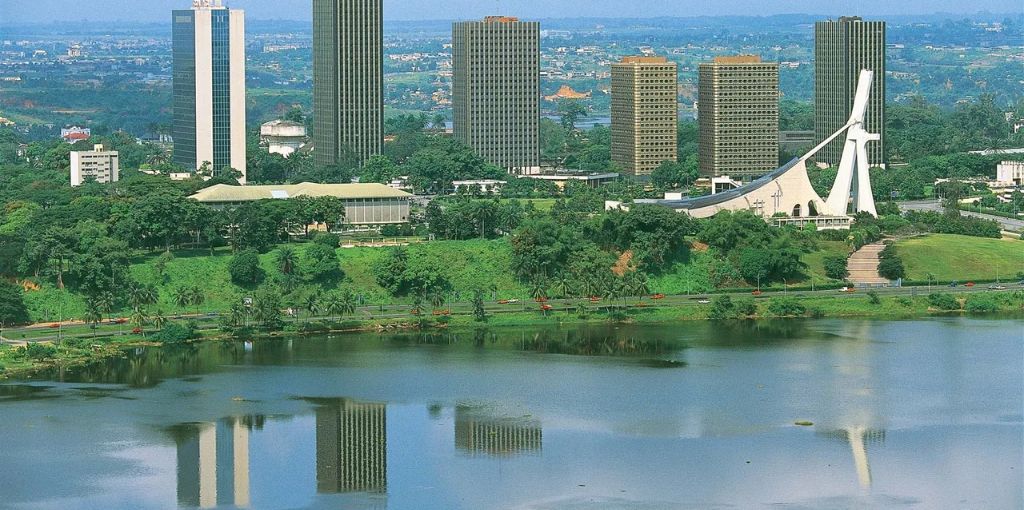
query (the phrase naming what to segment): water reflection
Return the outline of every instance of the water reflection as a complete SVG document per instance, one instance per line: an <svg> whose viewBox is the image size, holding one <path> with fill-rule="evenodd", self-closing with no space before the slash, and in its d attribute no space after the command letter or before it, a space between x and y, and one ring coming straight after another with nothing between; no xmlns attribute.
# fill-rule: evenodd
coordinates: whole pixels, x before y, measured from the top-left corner
<svg viewBox="0 0 1024 510"><path fill-rule="evenodd" d="M387 492L387 438L386 407L385 403L360 402L348 399L310 399L319 406L316 410L316 467L317 489L320 493L337 493L360 492L383 494Z"/></svg>
<svg viewBox="0 0 1024 510"><path fill-rule="evenodd" d="M253 427L262 428L264 417L228 417L216 422L180 424L168 429L177 446L177 499L180 506L211 508L221 505L232 505L239 508L249 507L250 501L250 434Z"/></svg>
<svg viewBox="0 0 1024 510"><path fill-rule="evenodd" d="M15 508L167 508L175 503L189 507L459 509L536 508L886 508L915 505L925 508L1022 508L1020 323L966 321L873 322L869 321L785 321L768 324L638 326L381 335L257 340L251 343L210 343L177 350L146 349L79 374L86 384L0 385L0 454L1 506ZM813 422L813 429L793 425L797 420Z"/></svg>
<svg viewBox="0 0 1024 510"><path fill-rule="evenodd" d="M527 416L517 418L498 416L485 407L460 404L455 407L455 448L469 456L484 455L501 457L525 454L539 454L542 449L543 434L540 422Z"/></svg>

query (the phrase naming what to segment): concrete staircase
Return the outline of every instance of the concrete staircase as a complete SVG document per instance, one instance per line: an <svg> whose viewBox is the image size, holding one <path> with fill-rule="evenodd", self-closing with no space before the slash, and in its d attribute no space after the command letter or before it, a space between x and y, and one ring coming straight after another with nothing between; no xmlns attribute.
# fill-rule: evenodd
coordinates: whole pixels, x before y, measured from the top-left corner
<svg viewBox="0 0 1024 510"><path fill-rule="evenodd" d="M848 261L848 268L850 275L848 279L851 283L858 287L873 287L889 285L891 282L878 274L879 254L884 250L885 246L882 242L866 245L856 252L852 254Z"/></svg>

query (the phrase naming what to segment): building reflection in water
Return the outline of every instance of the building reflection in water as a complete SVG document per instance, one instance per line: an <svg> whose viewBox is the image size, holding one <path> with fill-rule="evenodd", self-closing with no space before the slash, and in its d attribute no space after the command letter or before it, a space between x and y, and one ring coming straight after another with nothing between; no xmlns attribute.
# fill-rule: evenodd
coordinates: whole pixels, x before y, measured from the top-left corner
<svg viewBox="0 0 1024 510"><path fill-rule="evenodd" d="M542 449L542 429L539 421L526 418L513 418L494 416L485 408L460 404L455 407L455 443L456 449L471 456L481 455L500 456L509 456L527 454L539 454Z"/></svg>
<svg viewBox="0 0 1024 510"><path fill-rule="evenodd" d="M868 455L868 445L884 445L886 434L885 430L878 430L861 427L853 427L841 430L829 430L823 433L829 438L849 444L858 478L861 488L870 489L873 483Z"/></svg>
<svg viewBox="0 0 1024 510"><path fill-rule="evenodd" d="M262 427L265 418L261 416L230 417L216 422L182 424L169 429L177 444L177 497L179 506L206 508L211 508L221 505L231 505L244 508L250 505L250 480L249 437L253 426Z"/></svg>
<svg viewBox="0 0 1024 510"><path fill-rule="evenodd" d="M386 407L385 403L368 403L345 399L315 399L319 406L316 411L316 456L317 490L321 493L338 493L361 492L382 494L387 492L387 460Z"/></svg>

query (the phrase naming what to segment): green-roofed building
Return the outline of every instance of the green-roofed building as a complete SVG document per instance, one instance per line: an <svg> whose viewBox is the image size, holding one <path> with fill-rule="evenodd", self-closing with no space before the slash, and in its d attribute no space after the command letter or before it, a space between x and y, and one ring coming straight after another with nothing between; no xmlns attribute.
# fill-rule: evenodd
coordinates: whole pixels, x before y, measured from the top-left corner
<svg viewBox="0 0 1024 510"><path fill-rule="evenodd" d="M381 184L371 183L349 184L332 184L302 183L293 185L234 186L222 184L203 189L190 197L200 203L218 209L237 207L242 204L262 200L285 200L303 197L334 197L342 200L345 207L345 223L355 226L363 226L407 223L409 219L411 194Z"/></svg>

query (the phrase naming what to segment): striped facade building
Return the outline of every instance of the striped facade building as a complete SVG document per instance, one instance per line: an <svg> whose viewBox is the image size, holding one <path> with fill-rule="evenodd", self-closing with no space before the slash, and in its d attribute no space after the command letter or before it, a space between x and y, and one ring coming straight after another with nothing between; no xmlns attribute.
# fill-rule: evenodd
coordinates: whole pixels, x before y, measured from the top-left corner
<svg viewBox="0 0 1024 510"><path fill-rule="evenodd" d="M372 156L382 154L384 141L383 46L382 0L313 0L313 97L314 123L312 136L314 161L319 166L357 166Z"/></svg>
<svg viewBox="0 0 1024 510"><path fill-rule="evenodd" d="M483 20L452 23L454 137L473 149L486 160L515 174L539 174L540 160L539 132L540 110L540 88L539 83L540 63L539 22L524 22L512 17L491 16Z"/></svg>
<svg viewBox="0 0 1024 510"><path fill-rule="evenodd" d="M883 166L886 162L885 140L886 88L886 23L882 21L865 21L858 17L842 17L835 21L819 21L815 25L815 138L820 142L843 127L849 119L852 110L859 77L862 70L874 71L873 81L865 119L865 128L868 132L882 134L881 140L867 143L868 161L873 166ZM818 161L834 165L838 164L842 154L845 141L839 137L817 154Z"/></svg>

